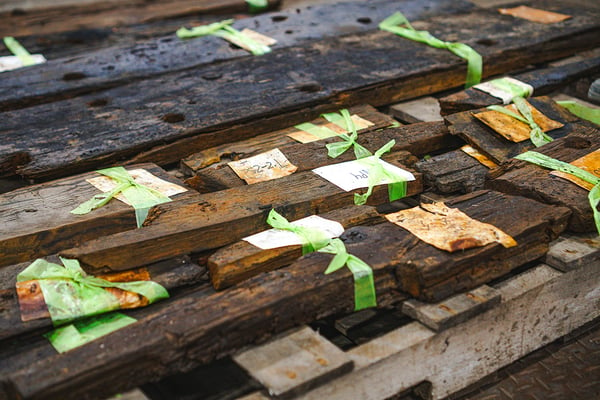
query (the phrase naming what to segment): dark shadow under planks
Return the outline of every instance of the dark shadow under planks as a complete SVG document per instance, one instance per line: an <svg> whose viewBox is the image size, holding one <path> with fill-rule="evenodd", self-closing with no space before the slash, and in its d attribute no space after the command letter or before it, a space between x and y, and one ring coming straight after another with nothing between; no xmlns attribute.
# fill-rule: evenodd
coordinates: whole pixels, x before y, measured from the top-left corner
<svg viewBox="0 0 600 400"><path fill-rule="evenodd" d="M3 358L8 360L0 369L5 391L12 397L36 398L42 396L68 399L81 397L98 398L180 371L185 370L231 353L247 344L261 342L273 334L330 315L351 311L354 306L352 274L346 269L327 275L322 274L332 256L322 253L312 253L285 268L257 276L233 288L213 294L204 290L199 290L139 311L139 321L99 340L61 355L52 354L47 343L28 344L20 353L4 358L8 350L3 348ZM430 300L437 300L463 290L472 288L501 275L533 258L538 258L547 250L548 242L564 229L569 212L566 208L544 205L527 199L490 192L482 192L459 198L452 204L473 217L497 226L514 236L520 246L505 250L499 243L451 254L445 253L419 241L405 230L389 223L368 227L351 228L343 236L349 252L366 261L373 268L380 307L386 306L389 295L399 289L416 292ZM429 289L421 291L426 281Z"/></svg>
<svg viewBox="0 0 600 400"><path fill-rule="evenodd" d="M305 46L276 50L261 57L249 57L171 74L76 98L3 113L0 132L7 141L0 146L0 163L6 163L4 175L21 174L29 178L46 179L89 169L128 157L138 161L145 159L162 165L175 162L192 153L224 143L245 139L266 131L279 129L317 117L320 113L351 105L368 103L377 106L462 85L465 77L465 62L449 52L430 48L381 30L312 42ZM415 24L442 38L451 38L471 44L484 56L485 76L506 72L530 63L565 56L598 44L600 25L595 13L574 10L573 19L547 26L498 15L495 11L476 11L451 18L436 17ZM495 43L489 47L479 44L482 23L488 25L487 37ZM90 108L87 104L100 98L108 102L105 107ZM29 158L31 162L8 162L17 153ZM305 91L305 82L312 82L310 91ZM202 76L219 77L207 81ZM514 32L513 36L507 38L506 31Z"/></svg>
<svg viewBox="0 0 600 400"><path fill-rule="evenodd" d="M94 172L84 174L19 189L0 195L0 215L3 221L3 229L0 235L0 267L33 259L72 247L98 237L136 228L136 221L134 208L116 199L112 200L107 204L84 215L76 215L69 212L101 191L85 180L100 175ZM128 169L144 169L161 179L186 187L182 182L171 176L154 164L129 165ZM186 192L172 196L172 201L190 200L199 194L188 188Z"/></svg>

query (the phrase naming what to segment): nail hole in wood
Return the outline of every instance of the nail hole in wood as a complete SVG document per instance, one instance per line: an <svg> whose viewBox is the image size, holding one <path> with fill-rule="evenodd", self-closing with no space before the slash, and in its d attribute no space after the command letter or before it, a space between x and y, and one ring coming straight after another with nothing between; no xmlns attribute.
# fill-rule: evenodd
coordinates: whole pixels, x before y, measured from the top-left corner
<svg viewBox="0 0 600 400"><path fill-rule="evenodd" d="M498 43L497 42L497 41L491 39L485 38L484 38L476 41L477 44L480 44L484 46L492 46Z"/></svg>
<svg viewBox="0 0 600 400"><path fill-rule="evenodd" d="M66 81L77 80L85 78L87 76L83 73L79 72L71 72L63 75L63 80Z"/></svg>
<svg viewBox="0 0 600 400"><path fill-rule="evenodd" d="M279 22L287 20L287 16L281 15L275 15L277 16L272 16L271 18L273 22Z"/></svg>
<svg viewBox="0 0 600 400"><path fill-rule="evenodd" d="M185 116L183 114L179 113L168 113L161 117L161 118L164 122L171 123L175 123L180 122L185 120Z"/></svg>
<svg viewBox="0 0 600 400"><path fill-rule="evenodd" d="M362 24L368 24L372 23L372 19L368 17L361 17L357 19L357 23L358 22Z"/></svg>
<svg viewBox="0 0 600 400"><path fill-rule="evenodd" d="M307 84L302 84L297 86L297 89L304 92L311 93L317 92L322 90L322 86L317 83L305 83Z"/></svg>
<svg viewBox="0 0 600 400"><path fill-rule="evenodd" d="M286 29L285 34L292 34L293 32L293 30L287 30Z"/></svg>
<svg viewBox="0 0 600 400"><path fill-rule="evenodd" d="M90 107L100 107L105 106L108 104L108 100L103 98L99 99L96 99L89 102L86 104Z"/></svg>

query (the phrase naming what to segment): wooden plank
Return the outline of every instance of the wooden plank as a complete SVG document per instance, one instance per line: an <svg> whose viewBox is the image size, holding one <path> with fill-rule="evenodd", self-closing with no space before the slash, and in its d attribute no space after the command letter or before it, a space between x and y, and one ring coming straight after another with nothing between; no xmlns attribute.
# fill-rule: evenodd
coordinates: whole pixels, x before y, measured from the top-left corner
<svg viewBox="0 0 600 400"><path fill-rule="evenodd" d="M566 272L587 265L592 264L600 266L600 240L595 233L587 235L564 235L551 243L550 248L545 257L545 263L561 271Z"/></svg>
<svg viewBox="0 0 600 400"><path fill-rule="evenodd" d="M104 206L84 215L71 214L70 211L93 196L102 192L85 180L100 175L94 172L88 173L50 182L22 188L0 195L0 214L3 220L4 228L0 234L0 267L30 260L81 244L94 238L136 228L135 214L133 207L114 199ZM173 177L154 164L141 164L129 166L128 170L141 168L164 180L177 184L185 188L184 183ZM175 202L195 198L198 194L189 188L187 192L171 196Z"/></svg>
<svg viewBox="0 0 600 400"><path fill-rule="evenodd" d="M84 392L87 396L102 397L181 370L185 370L231 353L245 345L263 341L270 335L325 316L351 311L354 307L354 286L351 272L347 269L328 275L322 274L333 256L323 253L312 253L285 268L257 276L231 289L214 293L202 287L182 297L171 299L146 308L132 311L139 321L107 336L102 339L60 355L55 354L42 339L28 341L20 347L0 347L0 355L6 362L0 365L1 389L10 397L34 398L43 396L68 399L81 397ZM476 218L500 227L520 242L516 251L493 245L452 254L437 255L439 263L429 261L436 250L429 250L414 237L395 225L387 223L374 227L351 228L344 235L348 251L369 263L373 270L379 305L384 308L391 300L397 301L396 290L411 290L405 285L408 263L418 263L424 274L428 264L436 271L455 260L449 290L436 290L430 297L475 287L485 281L504 274L508 269L529 261L529 256L538 257L547 250L548 234L559 231L568 211L558 207L544 205L527 199L487 192L464 197L454 205Z"/></svg>
<svg viewBox="0 0 600 400"><path fill-rule="evenodd" d="M549 174L549 170L545 169L524 161L513 160L494 172L495 178L487 181L485 186L507 193L516 194L540 200L552 204L556 204L570 208L572 212L569 222L568 229L577 232L595 232L592 212L588 199L588 191L564 179ZM573 125L573 133L536 149L536 151L562 161L571 162L600 148L600 133L596 126L588 125Z"/></svg>
<svg viewBox="0 0 600 400"><path fill-rule="evenodd" d="M353 364L349 357L333 344L307 326L293 332L232 356L234 360L254 378L266 387L269 394L278 398L291 398L352 370Z"/></svg>
<svg viewBox="0 0 600 400"><path fill-rule="evenodd" d="M435 304L428 304L412 299L403 302L402 307L402 312L410 316L436 332L444 330L461 323L499 304L501 297L499 292L493 288L486 285L483 285L473 290L455 295Z"/></svg>
<svg viewBox="0 0 600 400"><path fill-rule="evenodd" d="M465 62L449 52L436 50L383 31L373 31L312 42L304 46L294 46L259 57L249 57L162 76L80 97L3 113L1 133L8 141L0 147L0 162L5 163L4 175L17 174L37 179L69 174L137 155L137 161L147 158L161 165L175 162L192 153L224 143L243 139L315 118L321 113L342 107L366 103L378 106L458 86L464 82ZM441 38L449 37L473 45L484 57L486 76L513 70L534 60L538 62L570 54L600 44L598 19L592 11L582 10L573 12L574 18L549 27L520 20L507 19L491 11L476 11L449 19L434 17L415 25ZM487 47L476 43L481 24L495 26L488 38L495 44ZM32 161L26 162L12 160L17 154ZM517 32L518 36L507 37L505 31ZM106 106L91 107L98 99ZM59 120L52 118L58 113L64 117Z"/></svg>
<svg viewBox="0 0 600 400"><path fill-rule="evenodd" d="M13 71L6 74L11 82L0 81L0 110L8 110L57 100L129 83L133 81L219 62L248 57L248 52L232 46L225 40L211 36L181 41L174 33L180 26L171 26L171 30L165 32L163 37L114 45L107 48L53 61L42 66ZM274 48L281 49L301 45L306 41L373 30L381 20L396 11L397 5L392 0L374 0L373 5L355 1L347 3L342 7L328 5L297 8L246 18L240 18L232 25L237 29L251 28L278 41ZM247 5L243 0L213 1L197 4L187 0L177 0L178 4L147 4L133 15L135 19L157 9L170 10L159 14L161 20L172 12L179 16L197 12L204 8L213 9L221 5L220 11L231 13L247 10ZM427 16L465 12L474 7L468 1L432 0L423 1L409 0L403 6L411 19L418 19L423 15ZM117 18L128 18L127 14L114 9L115 4L109 5L103 3L98 7L114 11ZM225 16L214 16L209 20L181 21L195 25L222 20ZM57 10L61 26L65 29L72 25L65 23L64 10ZM303 81L300 75L296 84L300 86L319 83L310 79ZM46 27L51 25L52 13L45 12L43 18ZM218 80L215 71L199 75ZM85 18L76 18L76 26L86 26ZM109 19L101 18L111 28L114 24ZM91 11L88 16L95 19L99 16ZM271 6L278 4L279 0L271 0ZM36 34L43 34L43 29L39 29ZM8 32L12 36L19 35Z"/></svg>
<svg viewBox="0 0 600 400"><path fill-rule="evenodd" d="M233 243L248 235L267 229L266 218L271 208L275 208L289 220L299 219L309 215L322 213L353 204L354 192L346 192L312 172L301 172L279 179L206 194L186 205L168 204L157 206L149 217L144 228L92 240L78 247L62 251L61 255L81 260L91 272L98 269L120 270L191 252L205 251ZM388 202L387 184L376 187L367 204L376 205ZM418 176L416 181L408 182L407 189L408 196L420 193L423 186Z"/></svg>
<svg viewBox="0 0 600 400"><path fill-rule="evenodd" d="M450 133L459 136L477 150L497 163L501 163L517 155L526 151L536 149L529 139L518 143L513 142L499 135L492 129L475 118L472 114L488 111L486 108L473 111L467 111L447 116L445 118ZM529 102L538 110L549 118L565 124L566 125L561 128L546 132L551 138L556 139L577 131L582 128L576 122L579 120L571 114L565 109L557 104L548 97L530 98Z"/></svg>
<svg viewBox="0 0 600 400"><path fill-rule="evenodd" d="M530 84L534 89L534 95L539 96L546 95L565 86L574 81L588 75L597 75L600 71L600 48L586 53L586 58L563 65L540 68L522 73L509 75L523 82ZM482 108L495 104L502 104L502 101L486 93L473 88L469 88L446 96L439 99L440 106L442 115L448 115L470 110Z"/></svg>
<svg viewBox="0 0 600 400"><path fill-rule="evenodd" d="M403 122L408 124L420 122L426 122L443 121L442 117L440 113L440 107L438 99L431 96L427 96L417 99L400 103L390 106L389 111L393 116Z"/></svg>
<svg viewBox="0 0 600 400"><path fill-rule="evenodd" d="M222 145L207 149L191 155L181 161L181 170L188 175L192 175L204 168L214 164L223 165L228 162L253 156L259 153L279 147L285 147L298 142L286 135L298 132L298 128L288 127L284 129L259 135L252 138ZM356 115L374 124L373 126L359 130L360 134L383 128L392 124L395 120L387 115L379 112L369 105L359 105L348 109L351 115ZM318 126L328 123L324 118L320 117L310 122Z"/></svg>
<svg viewBox="0 0 600 400"><path fill-rule="evenodd" d="M438 193L446 194L459 192L460 193L467 193L484 188L485 181L488 169L472 157L468 155L461 150L453 150L415 163L415 169L422 173L425 185Z"/></svg>
<svg viewBox="0 0 600 400"><path fill-rule="evenodd" d="M301 246L289 246L265 250L259 248L245 241L240 241L219 249L208 258L208 265L211 281L216 290L221 290L263 272L271 271L289 264L302 256ZM378 214L374 208L367 206L349 206L320 215L324 218L339 222L346 228L361 225L369 225L383 222L383 218Z"/></svg>
<svg viewBox="0 0 600 400"><path fill-rule="evenodd" d="M2 284L0 288L0 340L8 339L15 336L48 330L52 328L52 322L49 318L37 319L24 322L21 318L20 306L15 288L16 275L30 263L22 263L3 269ZM189 258L181 257L174 259L166 260L140 269L141 273L147 271L150 280L157 282L170 291L179 287L199 282L206 273L206 268L190 262ZM99 277L110 279L110 275L99 275ZM45 309L45 304L40 305Z"/></svg>

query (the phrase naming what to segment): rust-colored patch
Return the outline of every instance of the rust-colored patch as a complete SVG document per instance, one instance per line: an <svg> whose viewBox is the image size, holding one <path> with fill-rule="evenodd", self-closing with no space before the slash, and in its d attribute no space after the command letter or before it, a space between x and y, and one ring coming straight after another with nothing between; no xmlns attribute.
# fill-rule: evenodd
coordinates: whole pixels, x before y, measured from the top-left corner
<svg viewBox="0 0 600 400"><path fill-rule="evenodd" d="M572 17L569 15L563 14L525 6L520 6L512 8L498 8L499 13L506 15L510 15L514 17L525 19L534 22L548 24L560 22Z"/></svg>
<svg viewBox="0 0 600 400"><path fill-rule="evenodd" d="M327 366L329 363L326 359L322 358L318 357L320 358L317 358L316 360L319 364L323 366Z"/></svg>
<svg viewBox="0 0 600 400"><path fill-rule="evenodd" d="M294 379L298 376L297 375L295 372L291 371L286 371L286 374L289 379Z"/></svg>
<svg viewBox="0 0 600 400"><path fill-rule="evenodd" d="M16 290L18 297L21 315L21 319L23 322L50 317L40 286L37 280L16 282Z"/></svg>
<svg viewBox="0 0 600 400"><path fill-rule="evenodd" d="M575 166L588 172L600 178L600 149L597 150L582 157L570 163L570 164ZM551 174L568 180L589 191L593 188L594 185L575 176L561 171L552 171Z"/></svg>

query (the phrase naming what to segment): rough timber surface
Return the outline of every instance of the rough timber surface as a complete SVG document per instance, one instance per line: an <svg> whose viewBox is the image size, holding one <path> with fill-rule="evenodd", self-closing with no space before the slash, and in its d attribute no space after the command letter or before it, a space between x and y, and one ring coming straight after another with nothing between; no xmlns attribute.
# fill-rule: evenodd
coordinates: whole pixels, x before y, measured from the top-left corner
<svg viewBox="0 0 600 400"><path fill-rule="evenodd" d="M569 222L568 229L576 232L594 232L595 228L592 211L588 199L588 191L565 179L549 174L550 170L538 166L524 161L513 160L494 171L495 179L488 180L485 186L507 193L525 196L547 203L560 205L572 209L572 215ZM595 126L589 126L581 125L574 133L538 148L535 151L565 162L571 162L600 148L600 130Z"/></svg>
<svg viewBox="0 0 600 400"><path fill-rule="evenodd" d="M465 77L465 62L451 53L430 48L383 31L371 31L312 42L304 46L294 46L257 57L249 57L162 76L75 98L3 113L0 117L4 122L0 132L7 141L0 146L0 163L6 165L4 175L19 174L29 178L47 179L105 165L127 157L138 160L135 155L154 148L144 155L160 165L176 162L183 157L209 147L254 136L267 130L275 130L317 117L319 113L345 106L367 103L377 106L462 85ZM484 77L512 70L532 62L559 58L598 44L600 26L597 15L587 9L571 9L573 18L549 27L499 15L495 11L483 10L457 15L450 19L435 17L414 24L418 29L426 29L440 38L460 41L471 45L484 56ZM485 46L479 43L482 25L487 27ZM53 117L58 113L63 117L59 120Z"/></svg>
<svg viewBox="0 0 600 400"><path fill-rule="evenodd" d="M166 36L114 46L52 61L43 65L4 73L9 79L0 81L0 110L9 110L57 100L125 84L132 81L232 59L250 57L246 51L231 45L223 39L212 36L181 40L174 33L179 26L174 26ZM240 18L232 25L237 29L250 28L277 40L276 48L281 49L302 44L307 41L367 31L377 27L378 22L397 10L397 2L389 0L377 0L368 3L355 1L342 4L314 6L275 12L247 18ZM468 1L434 0L421 1L411 0L402 4L410 19L420 19L432 15L450 14L468 11L474 7ZM223 4L223 11L233 12L230 1ZM221 21L225 17L213 16L211 22ZM213 1L205 7L215 7L219 2ZM235 0L238 6L247 4L242 0ZM197 25L209 22L205 19L192 24ZM157 8L164 8L164 4L157 4Z"/></svg>
<svg viewBox="0 0 600 400"><path fill-rule="evenodd" d="M4 362L0 367L4 393L8 398L99 398L181 370L186 370L232 352L247 344L260 342L273 334L327 315L351 311L354 307L352 274L346 269L329 275L322 274L332 256L321 253L313 253L303 257L288 267L260 275L222 292L215 293L203 288L135 312L138 322L72 351L57 356L42 339L30 341L22 348L4 347L0 351ZM421 277L435 282L445 278L449 283L448 290L436 291L433 297L443 297L461 290L478 286L484 281L492 279L527 261L529 257L537 258L546 251L548 242L562 230L568 210L498 193L486 192L457 199L454 205L476 218L499 226L519 241L518 251L502 248L499 244L442 256L437 249L428 249L413 236L393 224L385 223L377 226L352 228L343 235L348 251L369 263L373 270L380 305L384 306L398 289L411 291L416 287L405 284L413 279L412 269L421 269ZM410 259L422 264L417 267L407 265ZM511 213L504 212L507 207L515 211ZM450 273L456 277L443 276Z"/></svg>
<svg viewBox="0 0 600 400"><path fill-rule="evenodd" d="M423 174L424 184L436 192L444 194L451 193L466 193L478 190L483 189L488 171L488 168L482 165L475 159L459 149L447 152L416 163L414 168Z"/></svg>
<svg viewBox="0 0 600 400"><path fill-rule="evenodd" d="M84 215L71 214L70 211L93 196L102 192L85 180L100 175L92 172L58 180L22 188L0 195L0 215L2 219L3 228L0 234L0 267L34 259L46 255L55 253L66 248L76 246L94 238L136 228L135 212L132 207L116 199L111 200L108 204ZM171 176L154 164L129 165L128 169L144 169L164 180L186 187L182 182ZM186 192L171 197L173 201L193 198L199 194L188 188Z"/></svg>

